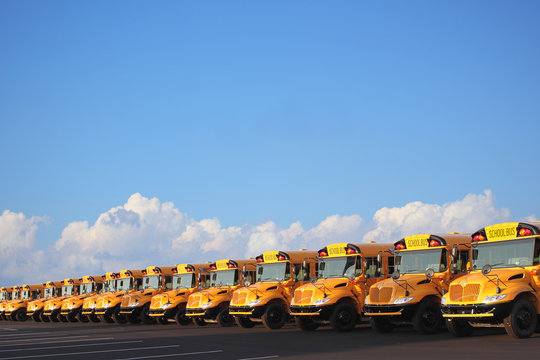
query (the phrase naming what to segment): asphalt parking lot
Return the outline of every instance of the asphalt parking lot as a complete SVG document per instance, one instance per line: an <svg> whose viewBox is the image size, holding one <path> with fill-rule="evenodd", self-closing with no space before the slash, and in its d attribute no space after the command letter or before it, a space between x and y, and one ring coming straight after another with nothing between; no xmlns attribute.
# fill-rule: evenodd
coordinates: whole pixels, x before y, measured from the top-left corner
<svg viewBox="0 0 540 360"><path fill-rule="evenodd" d="M2 321L0 325L0 360L15 359L109 359L125 360L146 359L229 359L234 360L286 358L293 359L328 359L359 358L420 359L433 357L439 359L451 358L456 359L487 358L491 359L526 358L537 358L540 345L540 333L529 339L518 340L508 337L502 328L482 329L469 338L455 338L443 331L437 334L427 336L414 333L411 328L401 328L390 334L378 334L366 326L361 326L349 333L337 333L328 328L321 328L314 332L304 332L290 326L280 330L271 331L259 326L252 329L230 328L221 328L214 325L198 328L193 326L181 327L174 324L164 325L133 325L62 323L36 323L29 321L23 323Z"/></svg>

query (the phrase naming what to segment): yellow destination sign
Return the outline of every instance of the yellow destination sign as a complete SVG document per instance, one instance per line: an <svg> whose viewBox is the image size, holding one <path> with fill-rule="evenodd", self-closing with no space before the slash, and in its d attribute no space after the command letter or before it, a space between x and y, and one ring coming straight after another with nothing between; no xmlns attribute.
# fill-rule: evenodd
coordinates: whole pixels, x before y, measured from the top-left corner
<svg viewBox="0 0 540 360"><path fill-rule="evenodd" d="M228 264L229 260L227 259L223 260L220 260L216 262L217 271L218 270L224 270L228 269Z"/></svg>
<svg viewBox="0 0 540 360"><path fill-rule="evenodd" d="M429 246L429 242L430 234L418 234L420 235L415 235L407 237L404 238L406 246L407 249L419 249L428 248Z"/></svg>
<svg viewBox="0 0 540 360"><path fill-rule="evenodd" d="M126 278L131 277L131 276L127 270L123 270L125 271L121 271L120 276L122 278Z"/></svg>
<svg viewBox="0 0 540 360"><path fill-rule="evenodd" d="M278 252L279 251L268 251L270 252L263 253L264 262L277 262L278 260L278 256L277 258Z"/></svg>
<svg viewBox="0 0 540 360"><path fill-rule="evenodd" d="M347 243L339 243L337 244L328 245L327 248L329 257L330 256L341 256L346 255L346 251L345 249L347 245Z"/></svg>
<svg viewBox="0 0 540 360"><path fill-rule="evenodd" d="M486 227L485 228L485 232L488 240L508 240L516 238L517 234L516 230L519 223L515 222L511 223L506 223L498 224Z"/></svg>

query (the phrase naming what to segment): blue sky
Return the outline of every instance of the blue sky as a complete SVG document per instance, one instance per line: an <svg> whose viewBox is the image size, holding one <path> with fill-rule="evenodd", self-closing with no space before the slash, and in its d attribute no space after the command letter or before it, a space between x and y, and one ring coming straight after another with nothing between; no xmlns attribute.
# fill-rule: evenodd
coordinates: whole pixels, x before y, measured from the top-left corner
<svg viewBox="0 0 540 360"><path fill-rule="evenodd" d="M400 207L414 201L440 205L491 189L499 206L509 209L512 220L538 213L538 148L536 137L540 129L540 3L536 1L378 1L269 1L189 1L91 1L1 1L0 6L0 168L0 209L32 216L48 216L48 225L41 225L36 235L42 248L54 243L68 224L80 220L94 223L100 214L125 203L132 194L168 201L194 219L218 218L223 226L273 222L285 227L297 220L310 229L332 214L357 214L367 221L381 207Z"/></svg>

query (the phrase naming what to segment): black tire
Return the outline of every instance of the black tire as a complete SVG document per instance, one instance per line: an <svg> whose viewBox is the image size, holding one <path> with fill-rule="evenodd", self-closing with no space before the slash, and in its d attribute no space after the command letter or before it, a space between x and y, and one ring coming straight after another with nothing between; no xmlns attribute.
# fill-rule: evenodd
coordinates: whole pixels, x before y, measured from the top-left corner
<svg viewBox="0 0 540 360"><path fill-rule="evenodd" d="M237 325L242 328L253 328L256 324L256 323L246 316L235 316L234 318Z"/></svg>
<svg viewBox="0 0 540 360"><path fill-rule="evenodd" d="M39 315L40 318L42 322L49 322L52 320L48 317L50 316L44 315L42 310L40 310Z"/></svg>
<svg viewBox="0 0 540 360"><path fill-rule="evenodd" d="M81 309L76 315L78 321L82 323L87 323L89 322L89 318L88 315L86 315L82 314L82 310Z"/></svg>
<svg viewBox="0 0 540 360"><path fill-rule="evenodd" d="M31 315L33 316L31 316L34 322L40 322L42 321L40 316L41 312L40 311L36 311Z"/></svg>
<svg viewBox="0 0 540 360"><path fill-rule="evenodd" d="M68 321L68 316L60 314L59 313L58 318L61 322L67 323Z"/></svg>
<svg viewBox="0 0 540 360"><path fill-rule="evenodd" d="M60 321L58 317L58 314L52 313L50 313L52 314L48 316L51 322L58 322Z"/></svg>
<svg viewBox="0 0 540 360"><path fill-rule="evenodd" d="M184 326L188 325L192 323L191 319L185 315L185 308L181 309L178 309L178 310L175 316L175 320L178 325L182 325Z"/></svg>
<svg viewBox="0 0 540 360"><path fill-rule="evenodd" d="M330 316L330 323L332 327L335 331L344 332L352 330L355 326L357 322L358 315L354 306L349 303L343 302L345 303L339 303L335 306L334 310Z"/></svg>
<svg viewBox="0 0 540 360"><path fill-rule="evenodd" d="M376 332L381 333L388 333L392 332L395 327L395 326L390 320L388 317L375 316L370 318L370 322L371 326Z"/></svg>
<svg viewBox="0 0 540 360"><path fill-rule="evenodd" d="M283 305L276 303L267 305L262 317L262 321L264 326L269 329L280 329L284 325L288 318L288 314L286 310Z"/></svg>
<svg viewBox="0 0 540 360"><path fill-rule="evenodd" d="M150 316L149 317L150 311L150 304L147 304L143 305L141 312L139 316L140 317L140 321L144 324L151 325L149 324L154 324L156 323L156 319Z"/></svg>
<svg viewBox="0 0 540 360"><path fill-rule="evenodd" d="M536 310L533 304L529 301L525 299L518 299L513 305L509 316L506 317L503 322L505 329L508 335L515 338L528 338L533 334L536 328L537 322Z"/></svg>
<svg viewBox="0 0 540 360"><path fill-rule="evenodd" d="M169 323L168 319L164 317L157 317L156 319L159 324L164 325L168 325Z"/></svg>
<svg viewBox="0 0 540 360"><path fill-rule="evenodd" d="M197 326L198 327L206 326L207 325L206 321L202 318L194 317L192 320L193 324Z"/></svg>
<svg viewBox="0 0 540 360"><path fill-rule="evenodd" d="M29 318L28 317L26 312L26 308L23 308L19 309L16 316L18 321L24 322L25 321Z"/></svg>
<svg viewBox="0 0 540 360"><path fill-rule="evenodd" d="M87 315L87 316L90 322L97 323L101 322L100 321L99 317L97 315L93 314L91 314Z"/></svg>
<svg viewBox="0 0 540 360"><path fill-rule="evenodd" d="M123 314L120 314L119 309L120 308L116 308L110 317L110 323L123 324L127 323L129 319L127 318L129 317Z"/></svg>
<svg viewBox="0 0 540 360"><path fill-rule="evenodd" d="M470 324L466 319L454 318L446 318L445 323L448 330L451 334L457 337L467 337L472 335L474 331L474 327L470 325Z"/></svg>
<svg viewBox="0 0 540 360"><path fill-rule="evenodd" d="M428 300L423 300L419 305L415 314L412 319L413 326L416 332L423 334L432 334L440 330L442 323L442 317L440 307L439 305L433 302Z"/></svg>
<svg viewBox="0 0 540 360"><path fill-rule="evenodd" d="M234 318L229 313L228 308L221 308L218 313L216 320L217 320L217 324L222 327L229 327L233 325L234 325Z"/></svg>
<svg viewBox="0 0 540 360"><path fill-rule="evenodd" d="M312 319L313 318L303 316L299 316L295 318L295 320L296 326L305 331L313 331L317 329L317 328L321 325Z"/></svg>

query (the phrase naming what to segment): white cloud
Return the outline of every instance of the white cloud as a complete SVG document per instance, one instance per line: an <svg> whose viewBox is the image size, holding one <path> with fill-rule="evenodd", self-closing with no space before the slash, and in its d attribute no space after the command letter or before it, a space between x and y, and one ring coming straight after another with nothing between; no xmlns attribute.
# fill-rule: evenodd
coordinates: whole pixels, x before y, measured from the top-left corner
<svg viewBox="0 0 540 360"><path fill-rule="evenodd" d="M31 281L32 278L43 264L43 252L37 249L37 243L36 234L39 224L48 220L44 217L33 216L28 218L22 213L16 213L6 210L0 215L0 237L1 241L0 252L0 262L2 265L0 269L0 276L2 284L18 285L20 282Z"/></svg>
<svg viewBox="0 0 540 360"><path fill-rule="evenodd" d="M405 236L420 233L439 233L458 232L463 233L472 232L490 224L508 220L510 216L509 210L504 208L496 208L495 203L495 198L490 190L485 190L483 194L468 194L461 200L440 205L434 204L426 204L418 201L409 203L402 207L388 208L382 208L375 213L373 220L373 229L364 236L364 241L394 242Z"/></svg>
<svg viewBox="0 0 540 360"><path fill-rule="evenodd" d="M404 236L420 233L449 232L469 232L492 223L509 220L510 214L507 209L495 207L495 198L489 189L480 194L470 194L459 200L441 205L412 202L402 207L382 208L375 213L372 222L365 223L359 215L330 215L313 228L305 229L298 220L285 228L271 221L256 225L248 224L224 227L217 218L196 220L181 212L170 202L162 202L156 198L147 198L138 193L131 195L126 203L103 212L93 225L85 221L74 221L66 226L57 242L45 252L37 250L36 230L44 218L36 217L29 218L6 210L0 217L0 237L3 243L0 249L0 259L4 266L0 270L1 282L7 279L14 279L22 273L39 274L39 279L28 279L34 282L115 271L127 268L141 268L152 265L172 265L185 262L214 261L223 258L237 258L254 257L265 251L278 249L295 250L302 248L317 250L328 244L338 242L361 242L371 240L379 242L395 242Z"/></svg>

